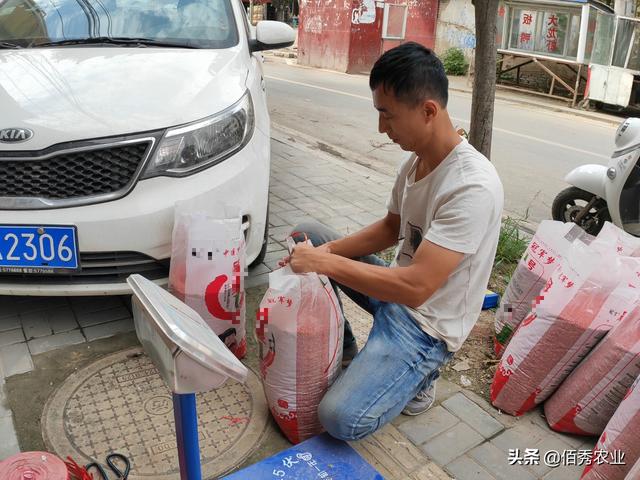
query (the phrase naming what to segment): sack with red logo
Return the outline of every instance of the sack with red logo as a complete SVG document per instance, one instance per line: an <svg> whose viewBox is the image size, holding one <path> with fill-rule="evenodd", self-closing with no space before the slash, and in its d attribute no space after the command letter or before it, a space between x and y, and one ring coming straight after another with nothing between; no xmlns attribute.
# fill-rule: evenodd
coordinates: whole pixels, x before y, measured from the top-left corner
<svg viewBox="0 0 640 480"><path fill-rule="evenodd" d="M269 274L269 288L261 301L256 320L256 331L260 347L260 370L267 402L272 415L287 438L295 445L323 431L317 415L318 406L327 390L340 373L341 369L344 321L336 295L326 276L313 273L296 274L287 266Z"/></svg>
<svg viewBox="0 0 640 480"><path fill-rule="evenodd" d="M606 426L593 451L590 464L586 466L580 480L623 480L640 457L640 443L639 439L640 425L640 377L634 383Z"/></svg>
<svg viewBox="0 0 640 480"><path fill-rule="evenodd" d="M180 207L176 212L173 234L169 282L169 289L171 293L196 311L236 356L241 359L246 353L245 303L244 280L246 265L245 242L239 215L228 218L215 218L201 212L191 213L184 211L185 207Z"/></svg>
<svg viewBox="0 0 640 480"><path fill-rule="evenodd" d="M540 294L541 300L520 325L502 356L491 387L491 400L494 406L513 415L521 415L549 397L577 365L620 318L621 313L629 306L627 297L614 292L622 282L631 279L633 265L637 266L637 259L619 256L611 243L595 242L588 246L575 242L560 262Z"/></svg>
<svg viewBox="0 0 640 480"><path fill-rule="evenodd" d="M621 322L616 324L592 352L588 355L545 403L545 416L551 428L558 431L584 435L600 435L616 410L631 385L640 374L640 289L628 285L625 292L628 296L628 310L620 312Z"/></svg>
<svg viewBox="0 0 640 480"><path fill-rule="evenodd" d="M576 224L545 220L541 222L535 234L524 253L517 266L505 291L495 315L495 328L494 349L497 356L501 355L518 326L531 310L541 291L564 254L574 241L580 241L588 245L593 238Z"/></svg>

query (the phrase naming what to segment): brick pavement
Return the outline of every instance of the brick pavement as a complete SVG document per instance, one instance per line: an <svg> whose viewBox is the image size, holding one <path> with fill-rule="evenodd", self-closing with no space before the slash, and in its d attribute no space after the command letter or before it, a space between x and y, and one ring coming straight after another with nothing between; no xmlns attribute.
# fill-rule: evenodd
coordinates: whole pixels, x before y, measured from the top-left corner
<svg viewBox="0 0 640 480"><path fill-rule="evenodd" d="M584 467L574 466L559 466L553 469L545 464L545 455L550 451L564 452L569 451L592 450L596 439L584 438L556 433L547 426L540 410L533 411L517 419L500 413L487 402L470 391L462 389L441 379L438 388L444 391L438 395L436 404L431 410L415 418L398 417L394 422L403 433L431 459L453 477L459 480L475 479L508 480L514 479L578 480ZM509 449L519 449L522 455L526 449L537 449L540 459L536 462L532 455L530 465L509 465Z"/></svg>
<svg viewBox="0 0 640 480"><path fill-rule="evenodd" d="M415 479L527 479L568 480L579 479L580 467L547 468L541 458L540 465L508 465L508 451L512 448L538 448L542 457L547 450L591 449L595 441L553 433L537 411L518 419L500 414L484 400L456 385L439 380L437 407L418 417L399 417L389 426L370 439L355 446L383 471L388 458L402 464L400 475ZM286 253L284 241L293 226L304 221L319 221L345 234L351 233L386 214L385 203L394 179L358 165L350 163L296 139L290 133L274 129L273 134L270 209L270 242L264 263L252 269L246 284L248 289L268 282L268 273L277 267L277 262ZM31 355L132 330L133 324L128 304L123 297L57 298L0 297L0 383L5 377L33 370ZM18 451L11 413L4 405L3 388L0 389L0 459ZM388 476L400 478L398 472L388 472Z"/></svg>

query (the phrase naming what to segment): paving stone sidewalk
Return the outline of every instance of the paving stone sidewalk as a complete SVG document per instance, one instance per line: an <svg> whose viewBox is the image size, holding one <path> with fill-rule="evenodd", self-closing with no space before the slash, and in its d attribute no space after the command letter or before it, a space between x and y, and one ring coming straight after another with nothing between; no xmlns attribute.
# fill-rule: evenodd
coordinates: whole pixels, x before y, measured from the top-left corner
<svg viewBox="0 0 640 480"><path fill-rule="evenodd" d="M419 417L397 417L392 424L367 440L354 445L389 478L436 479L521 479L572 480L580 478L581 467L547 467L543 460L546 451L573 451L592 448L595 441L553 433L537 411L516 419L499 413L484 400L452 383L439 380L437 406ZM284 239L296 224L306 221L319 221L345 234L351 233L384 216L387 197L394 179L314 148L277 129L273 129L270 210L270 241L265 262L250 270L246 288L266 284L269 274L286 252ZM0 460L19 451L11 411L6 408L2 385L4 378L33 370L32 355L133 330L133 324L128 304L124 297L62 298L0 297L0 440ZM508 452L512 448L539 449L539 465L509 465ZM398 464L402 465L402 472L391 472Z"/></svg>
<svg viewBox="0 0 640 480"><path fill-rule="evenodd" d="M435 406L426 413L415 418L398 417L394 422L402 432L432 460L454 478L461 480L475 479L498 480L533 480L537 479L554 480L579 480L584 468L577 465L577 459L573 466L560 464L559 456L564 455L578 457L581 450L591 451L596 443L592 439L559 434L549 429L539 409L520 418L515 418L500 413L487 402L470 391L461 389L457 385L440 380L438 387L442 391ZM519 457L529 457L526 461L521 458L519 464L510 465L510 449L519 449ZM524 455L527 449L532 449L532 455Z"/></svg>

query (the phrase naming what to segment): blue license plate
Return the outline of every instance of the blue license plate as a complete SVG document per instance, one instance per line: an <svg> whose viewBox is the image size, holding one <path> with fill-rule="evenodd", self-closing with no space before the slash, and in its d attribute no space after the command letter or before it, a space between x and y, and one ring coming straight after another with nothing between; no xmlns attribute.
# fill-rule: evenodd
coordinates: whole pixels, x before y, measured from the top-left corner
<svg viewBox="0 0 640 480"><path fill-rule="evenodd" d="M66 273L79 269L77 232L75 226L44 226L0 225L0 273L24 273L31 274Z"/></svg>

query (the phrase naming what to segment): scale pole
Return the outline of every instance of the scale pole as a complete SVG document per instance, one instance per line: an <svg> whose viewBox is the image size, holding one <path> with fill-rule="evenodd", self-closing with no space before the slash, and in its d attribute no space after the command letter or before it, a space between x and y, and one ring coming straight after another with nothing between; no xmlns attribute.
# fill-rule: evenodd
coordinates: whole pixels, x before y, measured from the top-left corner
<svg viewBox="0 0 640 480"><path fill-rule="evenodd" d="M178 453L179 454L180 476L181 480L202 480L199 443L198 434L198 423L196 405L196 398L195 394L177 394L173 393L174 414Z"/></svg>

